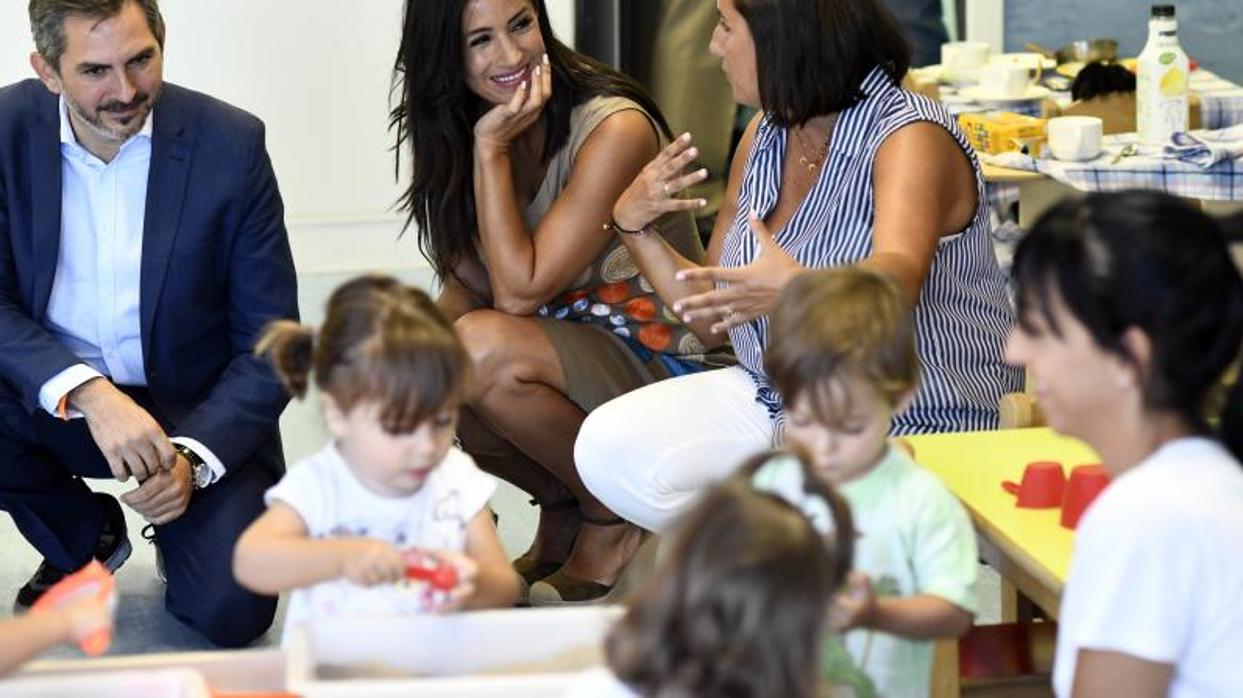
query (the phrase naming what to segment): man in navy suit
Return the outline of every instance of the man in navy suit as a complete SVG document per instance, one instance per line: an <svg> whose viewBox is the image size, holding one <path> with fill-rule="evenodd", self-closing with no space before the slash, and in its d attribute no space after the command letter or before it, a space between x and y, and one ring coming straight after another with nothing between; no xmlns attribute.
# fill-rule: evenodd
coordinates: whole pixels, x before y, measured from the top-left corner
<svg viewBox="0 0 1243 698"><path fill-rule="evenodd" d="M45 560L18 595L15 607L29 606L46 588L94 557L116 570L131 551L121 508L114 497L92 493L80 479L113 477L136 485L120 499L150 522L167 577L166 609L218 645L243 646L267 630L274 615L275 599L248 593L232 580L231 557L236 538L263 510L263 493L285 470L276 423L288 398L270 368L250 352L267 321L297 317L296 280L283 217L283 208L259 120L227 104L162 81L164 25L156 0L30 0L30 14L36 49L30 60L39 78L0 88L0 506Z"/></svg>

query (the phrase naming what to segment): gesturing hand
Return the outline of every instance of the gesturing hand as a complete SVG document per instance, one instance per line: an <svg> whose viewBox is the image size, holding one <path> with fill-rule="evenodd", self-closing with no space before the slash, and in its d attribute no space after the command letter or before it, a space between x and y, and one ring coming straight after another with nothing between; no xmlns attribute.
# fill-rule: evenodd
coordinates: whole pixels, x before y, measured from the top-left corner
<svg viewBox="0 0 1243 698"><path fill-rule="evenodd" d="M674 304L674 311L680 314L684 322L704 320L716 320L710 330L715 333L721 333L771 313L775 307L782 291L791 280L805 269L778 244L764 223L753 210L747 218L761 249L753 263L740 267L701 267L680 270L677 274L678 281L704 281L725 287L686 297Z"/></svg>
<svg viewBox="0 0 1243 698"><path fill-rule="evenodd" d="M144 481L157 473L172 467L175 451L171 442L155 419L129 397L104 378L95 378L70 391L69 403L84 415L92 437L107 461L114 477L123 483L132 475Z"/></svg>
<svg viewBox="0 0 1243 698"><path fill-rule="evenodd" d="M506 150L510 144L537 121L552 92L552 71L545 53L541 64L535 68L529 81L524 81L518 88L509 103L497 105L484 114L476 123L474 129L475 145L477 149Z"/></svg>
<svg viewBox="0 0 1243 698"><path fill-rule="evenodd" d="M185 512L193 492L193 481L192 468L184 456L177 454L172 468L168 470L161 470L141 481L139 487L121 496L121 500L141 515L150 523L156 525L166 524L178 518Z"/></svg>
<svg viewBox="0 0 1243 698"><path fill-rule="evenodd" d="M692 145L691 134L684 134L665 147L639 174L621 195L613 207L613 218L620 227L630 230L637 230L670 211L691 210L704 207L708 203L703 199L683 199L675 197L679 192L706 179L708 175L707 169L700 169L688 174L682 174L683 169L692 162L699 152Z"/></svg>

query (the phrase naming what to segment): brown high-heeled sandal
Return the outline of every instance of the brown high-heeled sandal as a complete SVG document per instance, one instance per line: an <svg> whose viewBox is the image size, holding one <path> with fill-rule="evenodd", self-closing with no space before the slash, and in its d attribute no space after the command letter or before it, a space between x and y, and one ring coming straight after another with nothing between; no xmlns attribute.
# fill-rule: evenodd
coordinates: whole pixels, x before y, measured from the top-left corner
<svg viewBox="0 0 1243 698"><path fill-rule="evenodd" d="M528 594L528 602L532 607L543 606L583 605L610 603L620 598L627 590L628 585L622 583L625 576L624 568L613 584L604 584L591 580L581 579L565 573L561 568L551 574L531 584ZM584 523L604 527L623 525L630 522L619 517L604 519L597 519L583 516ZM645 539L648 532L643 532Z"/></svg>
<svg viewBox="0 0 1243 698"><path fill-rule="evenodd" d="M524 587L528 587L535 582L556 572L565 561L543 560L538 559L528 551L511 562L512 566L522 580ZM540 504L533 498L529 504L539 506L542 512L558 512L578 508L578 503L575 498L571 497L546 505ZM574 541L571 539L571 550Z"/></svg>

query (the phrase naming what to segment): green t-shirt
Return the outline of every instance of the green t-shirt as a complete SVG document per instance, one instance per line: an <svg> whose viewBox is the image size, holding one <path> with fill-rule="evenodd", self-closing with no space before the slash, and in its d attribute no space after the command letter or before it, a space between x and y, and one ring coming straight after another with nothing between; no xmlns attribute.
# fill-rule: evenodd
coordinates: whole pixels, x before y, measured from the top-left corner
<svg viewBox="0 0 1243 698"><path fill-rule="evenodd" d="M855 569L869 575L878 596L911 596L925 594L938 596L973 614L976 610L975 584L978 568L978 555L974 532L964 508L935 475L919 466L899 449L890 448L882 461L868 474L839 488L840 493L849 502L858 534L855 551ZM933 654L933 642L912 640L868 630L855 630L846 634L843 640L855 667L871 678L877 695L892 698L928 695ZM842 668L840 662L829 678L840 684Z"/></svg>

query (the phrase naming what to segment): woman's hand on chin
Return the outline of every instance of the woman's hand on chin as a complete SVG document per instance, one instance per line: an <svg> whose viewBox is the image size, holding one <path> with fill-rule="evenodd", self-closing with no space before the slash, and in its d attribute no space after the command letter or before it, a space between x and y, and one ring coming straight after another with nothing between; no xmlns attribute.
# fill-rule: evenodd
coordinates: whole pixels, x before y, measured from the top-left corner
<svg viewBox="0 0 1243 698"><path fill-rule="evenodd" d="M552 94L552 72L546 53L542 62L534 71L530 81L525 81L519 86L509 103L497 105L484 114L475 124L474 135L476 152L506 152L511 143L536 123Z"/></svg>
<svg viewBox="0 0 1243 698"><path fill-rule="evenodd" d="M612 211L614 221L620 227L629 230L638 230L670 211L699 209L707 204L703 199L678 199L677 194L685 189L706 179L708 174L705 168L686 174L682 174L683 169L692 162L699 152L692 146L690 134L683 134L662 150L640 173L620 196Z"/></svg>

